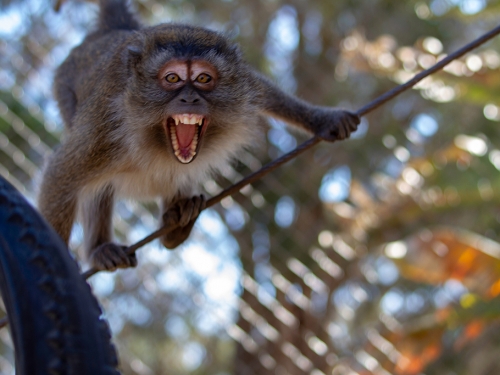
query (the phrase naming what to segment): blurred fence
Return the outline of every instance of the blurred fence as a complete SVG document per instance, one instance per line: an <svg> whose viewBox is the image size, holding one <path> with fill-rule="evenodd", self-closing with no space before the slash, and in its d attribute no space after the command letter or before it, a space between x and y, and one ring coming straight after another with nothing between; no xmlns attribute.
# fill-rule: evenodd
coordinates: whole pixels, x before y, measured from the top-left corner
<svg viewBox="0 0 500 375"><path fill-rule="evenodd" d="M395 101L369 119L375 126L368 130L366 119L354 140L334 146L322 144L201 215L189 241L174 251L166 251L156 242L138 251L139 268L97 275L90 280L95 293L99 296L115 337L124 374L375 374L490 374L499 372L500 260L499 229L500 171L499 131L490 127L500 121L500 97L490 85L500 80L498 41L477 53L461 60L408 95ZM317 87L338 101L351 99L361 102L433 63L442 54L443 46L438 38L421 38L414 45L398 47L395 37L386 35L371 42L356 30L344 30L341 37L317 14L325 2L313 1L316 12L301 10L301 5L275 1L272 6L250 1L212 2L205 5L180 1L171 5L142 1L138 8L155 21L181 14L186 19L233 31L243 44L246 38L258 40L259 46L248 46L250 60L262 65L285 87L305 93L315 90L307 82L320 82ZM29 1L14 4L0 12L0 63L0 173L34 203L37 179L45 157L59 142L62 128L50 90L54 68L83 36L94 15L93 7L82 3L66 4L61 15L53 14L46 4ZM281 123L273 121L263 138L268 141L260 147L243 153L239 160L221 176L204 184L205 194L211 196L295 146L302 136L290 133ZM115 234L120 241L130 244L156 229L157 205L120 200L116 205ZM0 373L14 374L12 344L7 330L0 330ZM399 9L399 18L418 16L421 22L438 13L433 2ZM344 91L329 91L321 83L325 71L343 85ZM341 47L341 54L333 60L326 47L313 47L318 40ZM70 243L76 254L82 239L82 230L76 226ZM324 48L324 60L316 60L317 73L304 67L319 55L314 48ZM338 24L349 23L349 4L342 4ZM358 17L370 17L371 8L360 6ZM385 14L386 30L397 33ZM260 61L253 53L253 48L265 52ZM477 34L483 26L471 25L469 30ZM267 11L265 31L258 28ZM231 22L220 24L217 17L227 17ZM249 11L248 21L241 15L242 9ZM208 12L220 6L220 15Z"/></svg>

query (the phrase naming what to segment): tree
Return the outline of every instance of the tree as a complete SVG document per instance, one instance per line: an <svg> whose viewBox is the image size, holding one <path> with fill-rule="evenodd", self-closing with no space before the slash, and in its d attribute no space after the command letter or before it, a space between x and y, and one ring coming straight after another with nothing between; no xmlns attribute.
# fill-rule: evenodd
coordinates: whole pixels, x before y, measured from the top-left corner
<svg viewBox="0 0 500 375"><path fill-rule="evenodd" d="M190 242L171 253L154 244L139 252L139 269L96 276L92 283L114 332L125 374L188 373L382 374L496 373L498 344L499 242L499 136L500 107L499 90L500 42L497 38L366 117L352 140L333 145L321 144L201 216ZM496 25L500 8L499 1L434 0L430 1L250 1L177 1L165 3L142 1L135 4L149 23L177 19L226 31L240 43L247 59L288 89L314 103L358 108ZM0 108L0 171L33 199L33 181L45 153L57 143L61 127L49 90L53 69L90 26L95 5L66 2L60 14L54 14L47 6L28 2L12 4L0 13L2 61ZM233 168L203 186L210 196L306 139L274 121L266 133L268 144L244 154ZM155 228L156 206L119 202L116 235L130 244ZM8 374L9 351L3 347L3 371ZM77 229L72 241L77 249L82 234Z"/></svg>

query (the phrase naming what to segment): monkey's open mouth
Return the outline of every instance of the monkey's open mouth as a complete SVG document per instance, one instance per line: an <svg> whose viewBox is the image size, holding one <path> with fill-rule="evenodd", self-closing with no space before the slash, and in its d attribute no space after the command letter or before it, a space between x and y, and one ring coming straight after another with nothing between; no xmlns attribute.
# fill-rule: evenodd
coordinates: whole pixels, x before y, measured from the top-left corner
<svg viewBox="0 0 500 375"><path fill-rule="evenodd" d="M181 163L186 164L192 162L195 158L198 152L202 135L203 135L209 120L205 116L196 114L177 114L168 118L166 122L166 130L169 135L174 154Z"/></svg>

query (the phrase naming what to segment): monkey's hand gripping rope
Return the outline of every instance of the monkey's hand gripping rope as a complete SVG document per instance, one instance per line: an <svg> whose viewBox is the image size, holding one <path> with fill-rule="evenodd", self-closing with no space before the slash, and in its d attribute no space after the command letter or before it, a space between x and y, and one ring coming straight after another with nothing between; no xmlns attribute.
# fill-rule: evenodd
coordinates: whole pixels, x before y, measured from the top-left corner
<svg viewBox="0 0 500 375"><path fill-rule="evenodd" d="M491 39L500 33L500 26L497 27L439 61L432 67L417 74L411 79L405 83L396 87L382 95L357 111L356 114L361 117L374 110L400 94L414 86L423 79L432 74L440 70L452 61L457 59ZM241 190L245 186L254 182L277 168L320 142L321 138L314 137L300 145L295 149L270 163L243 179L239 182L226 189L216 196L208 200L206 204L206 208L210 207L218 203L224 198L233 194ZM180 217L179 213L175 210L169 210L166 215L165 225L160 228L143 239L127 248L127 253L131 254L141 247L155 239L169 233L178 228L178 224ZM82 274L85 279L100 271L98 269L92 268Z"/></svg>

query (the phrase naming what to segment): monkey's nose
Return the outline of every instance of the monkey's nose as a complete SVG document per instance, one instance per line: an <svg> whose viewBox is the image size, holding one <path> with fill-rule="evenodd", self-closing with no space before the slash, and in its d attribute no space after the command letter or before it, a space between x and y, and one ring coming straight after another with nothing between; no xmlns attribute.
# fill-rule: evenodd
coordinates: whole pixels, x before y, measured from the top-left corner
<svg viewBox="0 0 500 375"><path fill-rule="evenodd" d="M180 102L181 102L185 104L194 104L198 102L199 102L200 99L197 97L182 97L181 99L180 97Z"/></svg>
<svg viewBox="0 0 500 375"><path fill-rule="evenodd" d="M199 103L201 98L197 92L191 89L192 90L186 90L186 89L182 91L184 92L179 93L178 99L180 103L185 104L194 104Z"/></svg>

